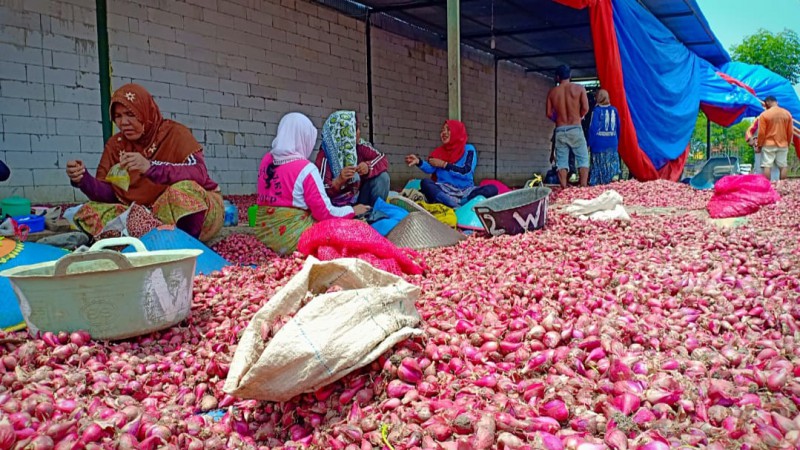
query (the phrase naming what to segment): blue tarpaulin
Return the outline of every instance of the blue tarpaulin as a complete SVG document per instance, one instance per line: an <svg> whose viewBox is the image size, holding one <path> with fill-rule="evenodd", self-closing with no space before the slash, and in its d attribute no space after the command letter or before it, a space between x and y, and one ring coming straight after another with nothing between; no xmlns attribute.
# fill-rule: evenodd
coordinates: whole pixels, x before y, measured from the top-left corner
<svg viewBox="0 0 800 450"><path fill-rule="evenodd" d="M800 100L796 92L790 82L785 78L761 66L754 65L738 62L732 62L726 64L721 67L721 71L733 78L740 81L754 90L757 97L762 100L770 95L776 97L781 107L786 109L796 118L800 118ZM748 112L746 116L754 117L761 113L763 109L759 104L758 108L754 108Z"/></svg>
<svg viewBox="0 0 800 450"><path fill-rule="evenodd" d="M624 77L625 90L639 146L657 170L684 153L693 131L699 109L701 80L710 64L690 51L652 14L635 0L613 0L614 19Z"/></svg>
<svg viewBox="0 0 800 450"><path fill-rule="evenodd" d="M686 47L687 36L675 37L675 30L681 27L668 28L653 12L654 5L645 6L638 0L554 0L560 3L577 8L589 7L595 50L595 57L602 86L609 91L612 103L620 112L620 136L619 153L633 175L639 180L668 179L677 180L681 174L700 107L712 121L728 127L748 116L755 116L764 111L760 101L768 95L775 95L783 106L800 114L800 102L788 81L763 68L730 62L726 54L715 60L724 67L718 67ZM716 46L716 39L704 19L700 23L711 42ZM693 0L682 4L691 8L696 17L703 17ZM659 11L668 15L670 11Z"/></svg>

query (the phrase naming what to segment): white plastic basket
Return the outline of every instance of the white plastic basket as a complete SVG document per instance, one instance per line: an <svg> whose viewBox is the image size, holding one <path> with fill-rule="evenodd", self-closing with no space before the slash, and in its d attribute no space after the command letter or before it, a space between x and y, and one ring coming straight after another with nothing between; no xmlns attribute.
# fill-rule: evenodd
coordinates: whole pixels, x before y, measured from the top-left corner
<svg viewBox="0 0 800 450"><path fill-rule="evenodd" d="M107 340L123 339L167 328L184 320L190 312L192 299L192 286L197 256L201 254L200 250L180 250L148 251L140 240L130 237L123 237L98 241L87 252L70 254L55 261L12 268L0 273L9 279L17 296L23 316L31 332L46 331L50 332L87 330L94 339ZM105 248L129 245L136 249L136 253L122 254Z"/></svg>

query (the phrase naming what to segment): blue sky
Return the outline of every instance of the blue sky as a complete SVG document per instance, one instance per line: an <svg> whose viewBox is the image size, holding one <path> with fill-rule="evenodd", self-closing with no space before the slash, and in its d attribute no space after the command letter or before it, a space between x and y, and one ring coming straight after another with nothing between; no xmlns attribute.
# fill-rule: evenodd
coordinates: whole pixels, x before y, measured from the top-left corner
<svg viewBox="0 0 800 450"><path fill-rule="evenodd" d="M696 0L717 37L726 49L741 42L743 38L756 32L761 28L774 32L779 32L788 28L800 34L800 0ZM796 85L795 89L800 95L800 85Z"/></svg>

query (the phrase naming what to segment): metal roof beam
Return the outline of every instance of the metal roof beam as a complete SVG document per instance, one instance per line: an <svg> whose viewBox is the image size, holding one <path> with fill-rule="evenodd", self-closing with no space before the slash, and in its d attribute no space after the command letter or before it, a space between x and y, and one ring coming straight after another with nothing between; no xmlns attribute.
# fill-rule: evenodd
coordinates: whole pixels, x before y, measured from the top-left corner
<svg viewBox="0 0 800 450"><path fill-rule="evenodd" d="M527 69L526 72L555 72L557 68L558 67L551 67L549 68L545 68ZM570 66L570 67L572 71L579 70L585 70L594 69L597 67L593 65L589 66Z"/></svg>
<svg viewBox="0 0 800 450"><path fill-rule="evenodd" d="M554 57L568 55L572 55L589 53L593 53L593 49L586 49L582 50L577 50L557 52L540 53L518 54L512 54L505 57L497 58L500 60L507 60L528 59L548 57Z"/></svg>
<svg viewBox="0 0 800 450"><path fill-rule="evenodd" d="M562 25L556 26L540 27L511 30L510 29L504 30L496 30L493 32L485 32L462 35L462 39L476 39L483 38L509 36L540 33L544 32L557 31L589 27L590 23L584 23L580 24Z"/></svg>
<svg viewBox="0 0 800 450"><path fill-rule="evenodd" d="M445 5L445 0L428 0L426 1L417 1L381 7L375 7L370 10L374 13L389 13L399 11L403 11L411 9L428 7L432 6Z"/></svg>
<svg viewBox="0 0 800 450"><path fill-rule="evenodd" d="M387 6L370 8L373 13L388 13L435 6L445 6L447 2L446 0L420 0L416 1L411 1ZM462 3L474 2L479 0L462 0Z"/></svg>

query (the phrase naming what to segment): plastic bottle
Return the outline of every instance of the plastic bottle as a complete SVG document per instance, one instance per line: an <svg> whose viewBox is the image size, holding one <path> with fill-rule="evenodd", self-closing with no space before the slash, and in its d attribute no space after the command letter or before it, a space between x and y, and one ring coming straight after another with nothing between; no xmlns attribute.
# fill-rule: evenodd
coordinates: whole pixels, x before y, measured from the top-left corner
<svg viewBox="0 0 800 450"><path fill-rule="evenodd" d="M224 200L223 204L224 206L224 226L229 227L238 225L238 210L236 206L228 201L229 200Z"/></svg>

